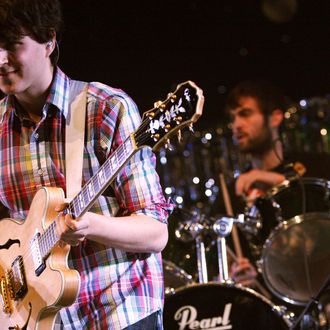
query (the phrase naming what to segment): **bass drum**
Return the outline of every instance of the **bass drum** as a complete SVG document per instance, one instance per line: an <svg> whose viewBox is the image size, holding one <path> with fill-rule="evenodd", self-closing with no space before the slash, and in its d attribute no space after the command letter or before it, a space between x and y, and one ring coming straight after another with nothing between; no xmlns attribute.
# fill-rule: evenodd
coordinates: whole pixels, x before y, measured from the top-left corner
<svg viewBox="0 0 330 330"><path fill-rule="evenodd" d="M173 263L169 261L163 259L163 269L164 279L165 295L167 295L175 293L176 289L180 287L186 286L193 283L193 281L192 276L187 273L182 269L178 267Z"/></svg>
<svg viewBox="0 0 330 330"><path fill-rule="evenodd" d="M237 285L213 283L206 284L197 284L184 288L180 288L172 295L165 297L164 314L164 330L212 329L257 330L277 330L288 329L292 325L289 317L281 314L281 308L275 306L266 298L251 289Z"/></svg>
<svg viewBox="0 0 330 330"><path fill-rule="evenodd" d="M330 251L329 247L330 235L330 184L327 180L312 178L301 178L297 180L287 181L271 190L266 196L258 200L256 204L261 211L264 234L270 229L269 237L265 240L262 250L261 259L259 263L264 280L270 290L279 298L289 303L302 306L308 303L311 298L315 296L330 273ZM271 229L276 222L275 228Z"/></svg>

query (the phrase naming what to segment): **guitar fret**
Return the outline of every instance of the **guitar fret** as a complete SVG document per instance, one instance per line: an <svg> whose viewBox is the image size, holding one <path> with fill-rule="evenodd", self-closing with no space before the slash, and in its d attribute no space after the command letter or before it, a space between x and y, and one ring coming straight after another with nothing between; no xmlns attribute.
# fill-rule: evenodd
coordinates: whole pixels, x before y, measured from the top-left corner
<svg viewBox="0 0 330 330"><path fill-rule="evenodd" d="M87 186L88 194L90 199L92 199L94 196L94 191L92 183L89 183Z"/></svg>
<svg viewBox="0 0 330 330"><path fill-rule="evenodd" d="M78 196L79 205L81 209L84 207L84 203L83 198L81 192Z"/></svg>
<svg viewBox="0 0 330 330"><path fill-rule="evenodd" d="M83 187L82 192L84 203L85 206L88 205L89 201L87 189L86 187Z"/></svg>
<svg viewBox="0 0 330 330"><path fill-rule="evenodd" d="M104 172L103 173L103 168L101 168L98 173L99 186L102 187L103 187L103 185L105 181Z"/></svg>

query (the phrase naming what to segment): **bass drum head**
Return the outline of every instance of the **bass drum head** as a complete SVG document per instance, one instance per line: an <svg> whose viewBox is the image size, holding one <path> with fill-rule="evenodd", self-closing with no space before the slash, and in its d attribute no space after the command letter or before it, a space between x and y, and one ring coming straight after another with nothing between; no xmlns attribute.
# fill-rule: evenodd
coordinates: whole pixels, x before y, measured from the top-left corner
<svg viewBox="0 0 330 330"><path fill-rule="evenodd" d="M175 294L165 297L164 314L164 330L212 329L257 330L276 330L289 329L290 324L289 320L280 315L269 301L261 295L250 289L241 286L215 283L210 283L206 284L198 284L178 289Z"/></svg>
<svg viewBox="0 0 330 330"><path fill-rule="evenodd" d="M330 250L329 246L330 234L330 213L308 213L302 216L297 216L288 221L283 222L275 229L266 242L264 246L261 262L262 275L269 289L278 297L289 303L300 305L305 305L313 297L318 293L322 285L328 277L330 273Z"/></svg>

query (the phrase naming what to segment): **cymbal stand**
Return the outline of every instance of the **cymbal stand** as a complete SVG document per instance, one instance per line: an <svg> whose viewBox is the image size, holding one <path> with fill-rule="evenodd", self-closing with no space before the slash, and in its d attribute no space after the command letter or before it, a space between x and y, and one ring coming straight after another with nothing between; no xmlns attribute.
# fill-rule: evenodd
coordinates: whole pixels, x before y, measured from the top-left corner
<svg viewBox="0 0 330 330"><path fill-rule="evenodd" d="M204 231L208 229L207 223L201 219L195 219L189 220L181 223L178 227L175 232L176 237L182 241L187 243L195 240L198 276L199 283L208 283L208 277L207 266L206 261L205 248L203 240L203 235Z"/></svg>
<svg viewBox="0 0 330 330"><path fill-rule="evenodd" d="M213 230L217 236L217 248L218 256L219 276L219 280L221 283L232 282L229 278L228 271L228 266L227 253L226 242L225 237L229 235L232 229L233 225L233 218L227 217L229 218L221 218L216 221L213 225Z"/></svg>
<svg viewBox="0 0 330 330"><path fill-rule="evenodd" d="M201 235L197 235L195 239L196 245L197 263L198 275L199 283L207 283L208 281L208 276L206 260L205 253L205 247Z"/></svg>

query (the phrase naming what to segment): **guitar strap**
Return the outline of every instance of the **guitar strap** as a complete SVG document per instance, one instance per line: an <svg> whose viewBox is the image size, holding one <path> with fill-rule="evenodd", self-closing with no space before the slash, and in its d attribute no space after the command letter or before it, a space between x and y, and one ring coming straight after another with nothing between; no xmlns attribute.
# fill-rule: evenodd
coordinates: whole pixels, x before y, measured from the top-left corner
<svg viewBox="0 0 330 330"><path fill-rule="evenodd" d="M70 85L69 108L66 124L65 137L65 157L66 179L66 199L72 200L78 193L81 189L82 181L83 161L84 145L85 122L85 118L87 103L87 91L88 83L80 81L71 80Z"/></svg>

